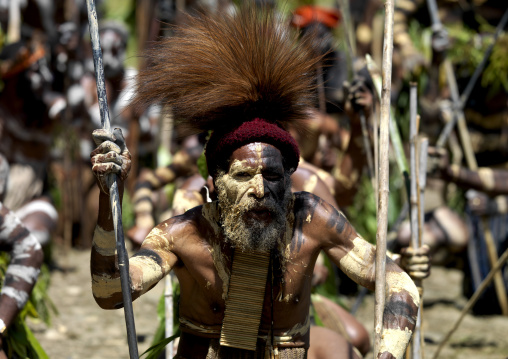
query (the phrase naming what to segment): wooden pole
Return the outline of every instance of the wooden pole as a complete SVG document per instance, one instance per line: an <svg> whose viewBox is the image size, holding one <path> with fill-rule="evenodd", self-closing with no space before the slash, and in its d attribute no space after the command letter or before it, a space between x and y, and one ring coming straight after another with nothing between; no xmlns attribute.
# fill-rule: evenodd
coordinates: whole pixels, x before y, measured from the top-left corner
<svg viewBox="0 0 508 359"><path fill-rule="evenodd" d="M139 358L132 303L129 269L129 262L127 252L125 246L124 235L122 226L121 205L116 175L110 175L107 180L110 191L110 205L112 212L116 242L116 246L120 275L125 317L130 358L135 359ZM110 132L111 129L104 77L104 70L102 60L102 54L100 45L97 14L94 0L87 0L87 5L90 35L91 39L93 55L95 75L102 128Z"/></svg>
<svg viewBox="0 0 508 359"><path fill-rule="evenodd" d="M164 292L165 300L165 336L168 338L172 336L174 331L173 324L173 300L174 302L173 293L173 272L172 272L166 276L165 281L165 294ZM171 342L166 346L165 355L166 359L172 359L174 355L173 342Z"/></svg>
<svg viewBox="0 0 508 359"><path fill-rule="evenodd" d="M415 249L419 249L419 216L418 193L417 159L417 140L418 132L417 99L417 84L413 82L410 85L410 131L409 135L410 149L410 214L411 236L411 247ZM420 341L421 333L420 329L421 321L421 313L419 309L417 317L417 320L413 336L412 345L412 358L417 359L421 358L421 350ZM422 287L421 280L414 280L420 294L422 291Z"/></svg>
<svg viewBox="0 0 508 359"><path fill-rule="evenodd" d="M474 305L486 289L490 284L496 274L508 260L508 248L502 255L493 267L485 279L481 282L479 286L473 295L468 301L464 307L459 317L452 328L439 345L432 359L437 359L442 349L446 343L457 329L461 322L464 317Z"/></svg>
<svg viewBox="0 0 508 359"><path fill-rule="evenodd" d="M20 4L19 0L10 0L9 5L9 22L6 37L6 41L8 44L18 42L21 38L21 21L20 8Z"/></svg>
<svg viewBox="0 0 508 359"><path fill-rule="evenodd" d="M384 37L382 71L382 87L380 113L379 167L378 202L378 218L377 222L378 226L376 236L376 272L375 295L375 347L374 352L376 357L378 356L381 343L382 335L383 315L385 303L386 273L386 246L388 207L389 184L389 137L390 105L392 70L393 36L393 20L394 4L392 0L385 0L385 14Z"/></svg>
<svg viewBox="0 0 508 359"><path fill-rule="evenodd" d="M417 141L417 160L418 160L416 168L417 183L418 223L418 249L422 246L423 242L424 210L424 192L426 184L427 153L428 151L428 138L420 137ZM423 303L423 292L424 294L422 280L415 280L420 296L420 302L415 329L412 350L412 359L419 359L424 357L424 344L422 331Z"/></svg>
<svg viewBox="0 0 508 359"><path fill-rule="evenodd" d="M487 217L482 217L481 222L483 229L484 237L487 249L487 254L491 265L493 268L498 258L497 250L494 237L490 228L490 225ZM506 289L504 282L503 276L501 272L497 272L494 276L494 284L497 296L502 313L503 316L508 316L508 301Z"/></svg>

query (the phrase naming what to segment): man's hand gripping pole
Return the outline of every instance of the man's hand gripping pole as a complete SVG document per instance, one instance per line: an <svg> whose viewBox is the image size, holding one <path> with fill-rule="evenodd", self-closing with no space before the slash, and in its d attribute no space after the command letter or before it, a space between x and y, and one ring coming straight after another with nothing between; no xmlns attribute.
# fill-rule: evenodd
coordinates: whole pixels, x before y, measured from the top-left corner
<svg viewBox="0 0 508 359"><path fill-rule="evenodd" d="M123 299L125 317L130 358L135 359L139 359L137 343L130 286L129 267L129 263L126 250L122 225L121 208L117 179L116 174L110 174L107 179L110 197L110 202L113 218L117 253ZM111 132L109 113L104 78L104 70L102 60L102 54L100 46L97 14L94 0L87 0L87 5L89 25L93 55L96 82L101 121L101 125L104 130Z"/></svg>

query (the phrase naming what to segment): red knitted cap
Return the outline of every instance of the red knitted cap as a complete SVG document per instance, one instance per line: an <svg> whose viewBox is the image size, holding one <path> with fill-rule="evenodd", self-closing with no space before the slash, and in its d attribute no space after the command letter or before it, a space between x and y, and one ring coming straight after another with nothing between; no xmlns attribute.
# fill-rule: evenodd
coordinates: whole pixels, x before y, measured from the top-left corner
<svg viewBox="0 0 508 359"><path fill-rule="evenodd" d="M278 149L281 153L287 170L294 172L298 166L300 154L296 140L285 130L274 123L268 122L263 119L257 118L251 121L244 122L236 128L228 132L215 131L211 136L206 146L206 150L205 154L209 173L214 177L220 167L226 165L229 158L233 151L249 143L260 142L272 145Z"/></svg>
<svg viewBox="0 0 508 359"><path fill-rule="evenodd" d="M294 27L301 28L308 26L311 22L318 22L323 24L330 28L335 28L338 24L341 19L341 14L338 10L334 9L323 8L318 6L307 5L299 7L295 10L292 18L291 23Z"/></svg>

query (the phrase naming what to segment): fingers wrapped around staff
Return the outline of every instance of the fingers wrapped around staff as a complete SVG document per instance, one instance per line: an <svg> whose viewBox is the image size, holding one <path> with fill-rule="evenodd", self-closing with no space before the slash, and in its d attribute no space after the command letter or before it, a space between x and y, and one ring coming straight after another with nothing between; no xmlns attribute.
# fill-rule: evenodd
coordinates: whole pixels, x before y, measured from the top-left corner
<svg viewBox="0 0 508 359"><path fill-rule="evenodd" d="M112 133L106 130L100 129L93 131L92 135L97 148L91 152L91 156L92 170L97 179L98 184L104 194L109 194L108 185L106 181L106 176L114 172L122 181L126 179L130 170L131 164L131 156L126 146L124 137L120 129L116 128Z"/></svg>
<svg viewBox="0 0 508 359"><path fill-rule="evenodd" d="M430 275L430 259L429 252L430 250L428 245L424 244L419 248L417 249L410 247L403 248L401 251L401 260L402 266L410 276L411 278L416 279L424 279Z"/></svg>

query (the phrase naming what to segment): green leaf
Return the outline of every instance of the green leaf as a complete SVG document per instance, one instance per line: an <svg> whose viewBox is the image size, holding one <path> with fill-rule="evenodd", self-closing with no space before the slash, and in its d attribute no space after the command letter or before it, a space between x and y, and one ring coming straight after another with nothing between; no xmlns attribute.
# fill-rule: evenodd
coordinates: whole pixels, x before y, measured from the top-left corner
<svg viewBox="0 0 508 359"><path fill-rule="evenodd" d="M207 179L209 174L206 161L205 151L204 150L198 159L197 162L198 169L200 174L205 180Z"/></svg>
<svg viewBox="0 0 508 359"><path fill-rule="evenodd" d="M180 336L180 332L170 337L164 339L149 348L143 353L142 353L141 357L145 355L146 354L148 354L146 358L147 359L157 359L159 355L163 352L164 348L175 339Z"/></svg>
<svg viewBox="0 0 508 359"><path fill-rule="evenodd" d="M36 354L38 359L49 359L49 357L43 349L42 347L26 324L27 323L23 323L23 324L25 328L25 333L31 349Z"/></svg>

